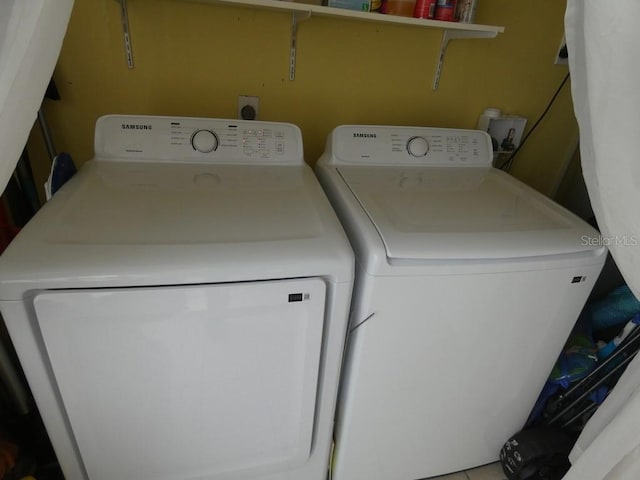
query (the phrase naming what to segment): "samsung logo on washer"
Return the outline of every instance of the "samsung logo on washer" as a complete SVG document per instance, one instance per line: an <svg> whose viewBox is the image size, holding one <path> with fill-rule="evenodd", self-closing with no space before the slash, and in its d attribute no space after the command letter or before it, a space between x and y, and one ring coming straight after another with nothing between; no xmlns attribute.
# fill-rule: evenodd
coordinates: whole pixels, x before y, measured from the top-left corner
<svg viewBox="0 0 640 480"><path fill-rule="evenodd" d="M140 124L122 124L121 127L124 130L152 130L152 125Z"/></svg>
<svg viewBox="0 0 640 480"><path fill-rule="evenodd" d="M354 138L375 138L377 137L376 133L368 133L357 132L353 133L353 135Z"/></svg>

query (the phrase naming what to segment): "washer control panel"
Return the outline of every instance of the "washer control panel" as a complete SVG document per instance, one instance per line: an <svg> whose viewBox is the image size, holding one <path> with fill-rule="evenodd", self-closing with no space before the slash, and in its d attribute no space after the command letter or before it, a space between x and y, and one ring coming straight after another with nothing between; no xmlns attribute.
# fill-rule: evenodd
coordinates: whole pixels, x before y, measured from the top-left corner
<svg viewBox="0 0 640 480"><path fill-rule="evenodd" d="M302 140L300 129L294 125L285 123L181 117L166 117L109 115L99 119L96 125L95 140L95 149L96 157L110 160L169 161L177 162L182 161L210 163L302 164L303 160Z"/></svg>
<svg viewBox="0 0 640 480"><path fill-rule="evenodd" d="M458 129L447 129L424 127L406 127L360 126L351 125L336 128L331 135L331 163L343 164L396 165L468 166L490 166L493 158L491 140L488 134L482 131Z"/></svg>

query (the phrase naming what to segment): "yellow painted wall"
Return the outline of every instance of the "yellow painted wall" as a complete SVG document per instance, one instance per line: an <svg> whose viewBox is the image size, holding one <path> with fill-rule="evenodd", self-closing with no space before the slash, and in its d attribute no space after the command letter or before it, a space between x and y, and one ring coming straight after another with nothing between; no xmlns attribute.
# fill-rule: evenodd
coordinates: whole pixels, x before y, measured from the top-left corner
<svg viewBox="0 0 640 480"><path fill-rule="evenodd" d="M174 0L128 0L135 69L129 70L125 62L118 3L113 0L77 0L54 77L63 99L59 102L45 101L44 109L58 150L69 151L79 165L93 155L93 127L98 116L111 113L174 115L236 118L238 94L260 96L260 119L296 123L303 131L306 160L312 165L322 152L326 137L333 127L347 123L444 126L474 128L480 113L488 106L501 108L503 112L528 117L530 128L568 71L566 67L552 64L563 32L564 0L479 0L476 23L506 26L505 33L493 39L453 41L449 46L439 89L434 92L431 88L442 30L315 17L299 25L296 81L288 81L290 15L278 12ZM550 194L578 137L568 84L547 118L515 161L514 174L544 193ZM40 184L45 179L48 162L41 144L40 132L34 127L28 149Z"/></svg>

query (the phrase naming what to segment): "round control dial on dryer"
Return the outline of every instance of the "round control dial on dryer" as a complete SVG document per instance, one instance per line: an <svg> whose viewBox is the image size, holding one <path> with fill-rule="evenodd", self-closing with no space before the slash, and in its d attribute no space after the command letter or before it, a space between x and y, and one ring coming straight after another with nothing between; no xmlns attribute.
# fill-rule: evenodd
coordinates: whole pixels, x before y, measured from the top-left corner
<svg viewBox="0 0 640 480"><path fill-rule="evenodd" d="M420 157L424 156L428 153L429 149L429 145L427 140L423 137L419 136L414 136L409 139L406 146L408 153L412 156L416 157Z"/></svg>
<svg viewBox="0 0 640 480"><path fill-rule="evenodd" d="M191 137L191 144L194 149L195 150L201 153L209 153L216 150L218 146L219 141L217 136L214 132L210 130L201 129L194 132Z"/></svg>

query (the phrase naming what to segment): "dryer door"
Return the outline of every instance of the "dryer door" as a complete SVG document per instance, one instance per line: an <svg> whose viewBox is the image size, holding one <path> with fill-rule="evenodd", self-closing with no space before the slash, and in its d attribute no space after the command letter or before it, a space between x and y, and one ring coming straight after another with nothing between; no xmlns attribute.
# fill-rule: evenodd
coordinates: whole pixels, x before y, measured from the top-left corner
<svg viewBox="0 0 640 480"><path fill-rule="evenodd" d="M86 471L91 480L135 479L140 480L212 478L230 474L259 476L274 470L298 466L306 461L311 449L325 304L325 284L320 278L263 282L148 288L49 291L38 294L34 300L37 317L57 385Z"/></svg>

